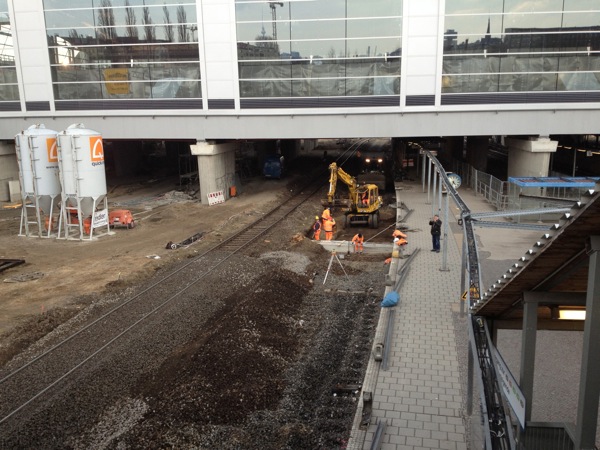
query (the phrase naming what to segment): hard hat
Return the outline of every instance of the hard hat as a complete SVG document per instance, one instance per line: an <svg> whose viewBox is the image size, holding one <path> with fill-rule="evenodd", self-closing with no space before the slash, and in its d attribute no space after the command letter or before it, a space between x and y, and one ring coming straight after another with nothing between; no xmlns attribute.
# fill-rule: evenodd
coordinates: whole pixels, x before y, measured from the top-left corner
<svg viewBox="0 0 600 450"><path fill-rule="evenodd" d="M315 216L315 220L316 218L318 221L319 217L320 216Z"/></svg>

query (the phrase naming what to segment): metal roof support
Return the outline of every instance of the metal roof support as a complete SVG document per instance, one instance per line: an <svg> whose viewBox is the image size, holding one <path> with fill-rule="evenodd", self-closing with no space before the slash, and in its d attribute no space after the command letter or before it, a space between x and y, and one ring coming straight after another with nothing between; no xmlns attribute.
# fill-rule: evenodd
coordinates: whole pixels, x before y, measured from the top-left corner
<svg viewBox="0 0 600 450"><path fill-rule="evenodd" d="M600 391L600 379L598 375L600 371L600 257L599 253L600 247L600 236L591 236L586 244L589 257L588 284L586 302L586 316L584 328L584 336L578 408L576 430L574 438L576 450L590 450L595 449L595 441Z"/></svg>

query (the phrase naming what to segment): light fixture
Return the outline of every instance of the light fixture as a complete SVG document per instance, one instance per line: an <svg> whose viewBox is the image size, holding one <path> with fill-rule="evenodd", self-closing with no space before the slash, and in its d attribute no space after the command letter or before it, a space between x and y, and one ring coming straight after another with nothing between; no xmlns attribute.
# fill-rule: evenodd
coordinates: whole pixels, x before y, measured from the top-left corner
<svg viewBox="0 0 600 450"><path fill-rule="evenodd" d="M371 162L370 158L366 158L365 161L366 163L370 163Z"/></svg>
<svg viewBox="0 0 600 450"><path fill-rule="evenodd" d="M559 314L558 318L562 320L585 320L586 314L585 309L581 309L567 308L564 309L560 308L559 310Z"/></svg>

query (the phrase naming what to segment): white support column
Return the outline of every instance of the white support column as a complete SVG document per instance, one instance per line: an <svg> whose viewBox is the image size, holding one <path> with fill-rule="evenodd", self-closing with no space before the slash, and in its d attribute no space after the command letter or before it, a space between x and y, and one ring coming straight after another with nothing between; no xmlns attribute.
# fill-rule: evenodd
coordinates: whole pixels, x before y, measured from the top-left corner
<svg viewBox="0 0 600 450"><path fill-rule="evenodd" d="M558 141L552 141L546 137L533 137L527 140L523 139L506 138L505 143L508 148L508 177L547 177L549 172L550 154L556 152Z"/></svg>
<svg viewBox="0 0 600 450"><path fill-rule="evenodd" d="M190 145L192 155L196 155L198 158L199 182L201 204L209 204L208 195L217 192L222 191L226 200L230 197L230 187L235 186L235 151L237 147L237 143L229 143L215 144L202 141L198 141L196 145Z"/></svg>

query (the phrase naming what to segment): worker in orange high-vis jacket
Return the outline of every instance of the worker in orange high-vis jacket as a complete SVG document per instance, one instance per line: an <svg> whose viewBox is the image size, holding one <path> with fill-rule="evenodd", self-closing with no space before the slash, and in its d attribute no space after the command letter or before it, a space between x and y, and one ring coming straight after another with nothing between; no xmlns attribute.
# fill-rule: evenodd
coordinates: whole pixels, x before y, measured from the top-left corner
<svg viewBox="0 0 600 450"><path fill-rule="evenodd" d="M406 247L408 243L407 239L407 235L401 231L397 229L392 234L394 238L394 243L397 245L400 252L401 257L403 258L407 257L406 252Z"/></svg>
<svg viewBox="0 0 600 450"><path fill-rule="evenodd" d="M335 221L332 216L328 218L323 220L323 228L325 232L325 239L328 240L332 240L333 234L333 228L335 225Z"/></svg>
<svg viewBox="0 0 600 450"><path fill-rule="evenodd" d="M321 217L323 221L327 219L331 218L331 213L330 208L325 208L323 212L322 213Z"/></svg>
<svg viewBox="0 0 600 450"><path fill-rule="evenodd" d="M313 236L316 241L319 241L320 239L322 227L321 223L321 219L317 216L315 216L315 221L312 227L313 232Z"/></svg>
<svg viewBox="0 0 600 450"><path fill-rule="evenodd" d="M354 246L355 253L358 253L362 254L364 245L363 246L364 241L364 237L361 233L357 233L352 239L352 244L353 242Z"/></svg>

